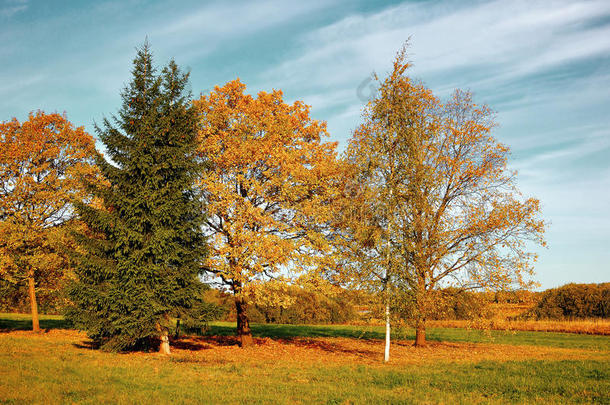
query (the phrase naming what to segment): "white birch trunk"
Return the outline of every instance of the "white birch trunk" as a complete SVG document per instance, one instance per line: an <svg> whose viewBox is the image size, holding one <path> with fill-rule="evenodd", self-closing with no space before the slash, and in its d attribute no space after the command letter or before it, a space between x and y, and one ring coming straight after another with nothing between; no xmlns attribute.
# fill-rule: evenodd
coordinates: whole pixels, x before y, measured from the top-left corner
<svg viewBox="0 0 610 405"><path fill-rule="evenodd" d="M386 320L385 339L385 343L384 362L388 362L389 361L390 351L390 309L389 302L386 302L385 315Z"/></svg>

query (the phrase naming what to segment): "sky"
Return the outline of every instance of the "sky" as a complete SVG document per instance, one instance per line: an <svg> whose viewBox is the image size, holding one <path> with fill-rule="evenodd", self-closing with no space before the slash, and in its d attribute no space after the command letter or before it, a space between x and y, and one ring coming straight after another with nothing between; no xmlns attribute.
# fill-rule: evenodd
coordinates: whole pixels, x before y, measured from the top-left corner
<svg viewBox="0 0 610 405"><path fill-rule="evenodd" d="M279 0L215 2L189 1L171 2L135 0L103 1L0 0L0 120L25 119L30 111L65 112L71 121L93 133L93 123L116 112L120 106L120 91L128 81L136 47L148 39L159 66L174 58L180 66L191 72L191 88L196 97L239 76L250 93L281 88L287 101L302 100L312 107L312 117L327 121L330 137L343 149L353 130L361 121L361 110L374 91L370 79L372 71L385 76L398 49L410 38L409 57L413 64L411 74L445 99L457 88L473 91L476 102L488 104L498 115L494 136L512 149L510 168L518 171L518 184L524 195L541 199L543 218L548 221L547 248L537 248L536 278L545 289L571 282L610 282L610 1L517 1L359 1L327 0L291 1Z"/></svg>

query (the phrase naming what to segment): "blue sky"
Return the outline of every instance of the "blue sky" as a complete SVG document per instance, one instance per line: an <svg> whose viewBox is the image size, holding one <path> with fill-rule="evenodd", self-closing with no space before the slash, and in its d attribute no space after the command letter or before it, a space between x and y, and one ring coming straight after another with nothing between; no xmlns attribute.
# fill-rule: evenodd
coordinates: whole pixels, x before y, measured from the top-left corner
<svg viewBox="0 0 610 405"><path fill-rule="evenodd" d="M512 148L511 167L519 171L519 185L524 194L539 198L550 226L547 235L549 249L540 249L536 276L545 289L569 282L610 282L610 1L388 1L235 1L231 2L95 1L0 0L0 120L23 119L33 110L66 112L70 120L92 131L92 123L117 111L120 104L119 91L130 78L130 70L136 47L148 36L159 65L172 58L190 71L194 96L240 76L251 92L280 88L288 100L300 99L311 105L314 118L327 120L331 137L343 146L359 122L371 72L386 73L397 50L406 39L411 37L412 74L444 97L457 88L472 90L477 101L487 103L496 111L499 125L494 135Z"/></svg>

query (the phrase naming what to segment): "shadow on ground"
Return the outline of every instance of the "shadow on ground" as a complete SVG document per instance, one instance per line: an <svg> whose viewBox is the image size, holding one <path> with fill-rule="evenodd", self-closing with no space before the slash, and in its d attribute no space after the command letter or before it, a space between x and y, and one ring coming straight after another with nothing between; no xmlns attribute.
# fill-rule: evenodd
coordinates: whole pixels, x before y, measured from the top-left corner
<svg viewBox="0 0 610 405"><path fill-rule="evenodd" d="M272 346L277 345L298 347L300 348L313 349L330 353L340 353L356 355L363 357L372 357L377 356L377 353L364 347L355 347L343 344L344 342L335 342L320 340L315 338L299 337L287 337L273 339L269 337L255 337L253 340L253 346ZM214 347L233 346L237 346L239 341L235 336L208 336L185 336L179 339L172 339L171 344L173 348L184 350L195 351L213 349Z"/></svg>
<svg viewBox="0 0 610 405"><path fill-rule="evenodd" d="M352 326L330 325L323 325L319 326L313 325L264 324L251 324L253 337L266 337L277 339L301 338L336 337L363 339L385 339L384 330L375 330L369 327L356 328ZM205 335L208 336L231 336L235 335L235 326L225 325L210 325ZM403 339L410 340L415 338L413 330L399 330L397 334L392 333L394 339ZM429 336L429 340L437 340L436 336Z"/></svg>
<svg viewBox="0 0 610 405"><path fill-rule="evenodd" d="M25 330L32 330L32 321L29 319L12 319L0 318L0 333L7 333L12 331ZM61 319L40 319L40 328L44 330L57 329L69 329L72 327L68 321Z"/></svg>

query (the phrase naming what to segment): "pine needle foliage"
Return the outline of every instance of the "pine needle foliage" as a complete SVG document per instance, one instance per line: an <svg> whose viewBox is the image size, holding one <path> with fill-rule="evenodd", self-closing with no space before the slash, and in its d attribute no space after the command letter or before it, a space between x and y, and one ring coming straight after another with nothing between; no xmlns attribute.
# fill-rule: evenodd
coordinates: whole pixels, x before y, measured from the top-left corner
<svg viewBox="0 0 610 405"><path fill-rule="evenodd" d="M169 329L170 316L180 314L198 305L203 285L198 278L200 265L206 251L205 239L201 231L204 215L202 200L193 185L203 168L202 162L195 156L197 124L188 89L188 74L183 74L173 60L157 74L149 46L146 42L138 51L133 63L132 79L122 92L123 106L112 120L104 119L102 126L95 127L110 160L98 154L97 163L108 183L89 185L101 204L77 204L79 216L87 226L87 233L79 235L80 249L74 258L79 281L71 290L71 298L75 305L67 314L74 324L87 331L92 339L104 349L114 351L152 348L161 334Z"/></svg>

